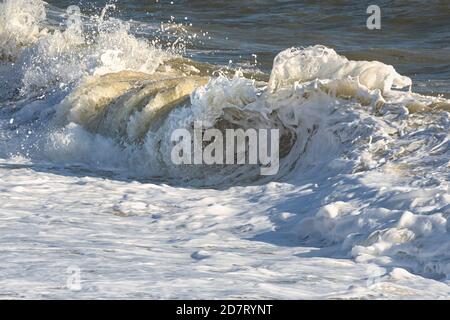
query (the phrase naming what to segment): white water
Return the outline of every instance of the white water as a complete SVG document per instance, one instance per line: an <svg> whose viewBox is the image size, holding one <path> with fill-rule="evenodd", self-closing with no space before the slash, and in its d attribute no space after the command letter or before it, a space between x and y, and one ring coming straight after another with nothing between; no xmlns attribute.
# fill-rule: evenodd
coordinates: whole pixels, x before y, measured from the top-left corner
<svg viewBox="0 0 450 320"><path fill-rule="evenodd" d="M8 1L0 4L1 69L0 172L0 262L0 294L5 297L48 298L125 298L448 298L450 274L449 116L449 102L441 98L420 96L408 90L412 81L381 62L352 61L323 46L285 50L275 58L269 82L252 80L238 71L234 76L213 76L200 65L131 35L123 21L92 18L97 33L89 33L83 24L56 31L46 25L42 1ZM240 127L280 127L285 147L278 176L260 178L258 168L245 166L175 166L170 162L171 132L178 128L189 128L196 119L217 127L222 120ZM76 292L66 289L66 267L80 267L83 290ZM25 15L27 23L14 27Z"/></svg>

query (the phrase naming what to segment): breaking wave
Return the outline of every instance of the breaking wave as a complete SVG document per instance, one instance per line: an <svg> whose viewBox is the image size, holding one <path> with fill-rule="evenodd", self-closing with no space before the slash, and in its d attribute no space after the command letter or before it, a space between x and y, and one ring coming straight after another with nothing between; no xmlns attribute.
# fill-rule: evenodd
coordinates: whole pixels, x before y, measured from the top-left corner
<svg viewBox="0 0 450 320"><path fill-rule="evenodd" d="M397 73L394 67L377 61L352 61L323 45L288 49L276 55L271 73L265 76L239 70L226 73L223 66L213 66L185 58L182 51L164 49L160 42L141 39L132 35L126 22L104 16L90 17L88 26L77 16L72 17L73 23L66 27L48 25L45 2L37 0L8 0L0 4L0 94L2 125L2 157L20 156L33 160L64 164L82 164L90 168L109 169L127 174L131 178L162 177L194 186L210 186L277 181L312 181L318 176L332 179L350 177L373 189L381 188L372 198L331 199L291 228L299 239L325 245L339 244L349 255L364 261L374 259L387 266L398 258L415 271L437 277L449 276L449 197L449 101L439 97L423 96L413 93L411 79ZM259 177L259 166L218 166L174 165L170 157L173 144L170 139L173 130L183 128L191 130L195 121L217 128L280 128L280 171L275 177ZM398 197L386 198L385 188L399 188ZM393 181L388 187L380 183L387 171ZM433 178L426 175L430 164L436 168ZM402 201L402 196L409 192L415 202ZM393 186L405 180L408 187ZM426 162L422 155L430 156Z"/></svg>

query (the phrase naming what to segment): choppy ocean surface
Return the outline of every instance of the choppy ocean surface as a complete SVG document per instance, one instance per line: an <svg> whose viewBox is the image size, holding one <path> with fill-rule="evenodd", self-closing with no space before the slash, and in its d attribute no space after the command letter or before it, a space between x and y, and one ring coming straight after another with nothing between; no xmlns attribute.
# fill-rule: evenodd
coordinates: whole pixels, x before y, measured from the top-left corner
<svg viewBox="0 0 450 320"><path fill-rule="evenodd" d="M1 0L0 5L0 298L318 298L323 299L450 298L450 1L377 1L381 11L381 30L369 30L366 25L368 1L223 1L81 1ZM275 176L261 176L258 165L175 165L171 160L171 132L182 127L190 130L196 120L212 128L280 129L280 170Z"/></svg>

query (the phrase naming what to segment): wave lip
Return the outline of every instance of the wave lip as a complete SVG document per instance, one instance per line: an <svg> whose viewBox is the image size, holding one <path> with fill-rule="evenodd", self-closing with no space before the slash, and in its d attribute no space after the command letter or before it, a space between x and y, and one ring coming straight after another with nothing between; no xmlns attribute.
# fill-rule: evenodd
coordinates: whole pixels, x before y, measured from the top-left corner
<svg viewBox="0 0 450 320"><path fill-rule="evenodd" d="M338 55L334 50L323 46L318 45L305 48L294 48L288 49L278 54L275 59L269 82L269 87L275 91L278 87L296 82L302 83L314 80L333 80L356 79L357 82L370 90L378 89L385 93L389 92L393 88L402 88L413 85L411 79L407 77L399 75L395 70L393 66L387 65L377 61L349 61L346 57Z"/></svg>

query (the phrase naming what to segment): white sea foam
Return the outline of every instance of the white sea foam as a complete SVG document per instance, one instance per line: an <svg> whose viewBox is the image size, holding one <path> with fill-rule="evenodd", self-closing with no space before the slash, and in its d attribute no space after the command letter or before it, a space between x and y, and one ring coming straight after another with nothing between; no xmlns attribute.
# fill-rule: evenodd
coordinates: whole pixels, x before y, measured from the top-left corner
<svg viewBox="0 0 450 320"><path fill-rule="evenodd" d="M53 28L49 31L45 20L46 16L44 2L40 0L26 0L16 1L8 0L0 5L0 37L1 49L0 55L15 62L9 73L13 78L10 84L9 90L20 89L23 95L30 95L37 91L46 92L67 87L88 75L97 75L126 70L152 73L169 57L174 55L160 49L144 40L138 39L129 33L129 24L116 19L103 20L99 17L92 18L91 26L85 27L81 19L77 19L65 29L61 30Z"/></svg>
<svg viewBox="0 0 450 320"><path fill-rule="evenodd" d="M0 3L0 58L9 59L14 59L19 55L22 49L36 42L42 36L46 35L47 30L40 25L45 20L46 16L44 2L40 0L7 0Z"/></svg>
<svg viewBox="0 0 450 320"><path fill-rule="evenodd" d="M277 55L275 59L274 65L269 83L270 88L274 90L280 86L298 81L300 83L317 79L330 80L340 80L348 78L356 78L358 82L370 90L377 89L388 92L393 88L403 88L412 84L411 79L407 77L399 75L395 70L393 66L387 65L377 61L349 61L346 57L338 55L334 50L323 46L313 46L302 49L294 48L286 50Z"/></svg>

